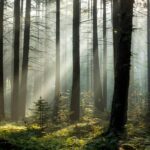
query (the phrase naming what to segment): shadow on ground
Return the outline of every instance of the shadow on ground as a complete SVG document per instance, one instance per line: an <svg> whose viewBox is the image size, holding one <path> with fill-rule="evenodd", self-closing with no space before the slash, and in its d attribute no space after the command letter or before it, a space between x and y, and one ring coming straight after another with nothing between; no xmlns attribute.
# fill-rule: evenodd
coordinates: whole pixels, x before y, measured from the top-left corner
<svg viewBox="0 0 150 150"><path fill-rule="evenodd" d="M118 150L119 148L119 138L112 135L101 135L99 136L98 136L90 141L90 142L87 143L84 149L85 150Z"/></svg>

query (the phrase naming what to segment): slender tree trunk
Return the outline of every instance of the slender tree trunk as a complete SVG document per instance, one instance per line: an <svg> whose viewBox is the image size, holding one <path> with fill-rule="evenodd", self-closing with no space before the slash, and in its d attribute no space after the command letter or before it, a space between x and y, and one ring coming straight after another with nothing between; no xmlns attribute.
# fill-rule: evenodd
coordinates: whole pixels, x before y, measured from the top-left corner
<svg viewBox="0 0 150 150"><path fill-rule="evenodd" d="M104 106L100 105L102 100L102 91L100 77L100 73L99 60L98 45L98 40L97 25L97 0L93 0L93 72L94 88L94 97L95 107L96 111L102 110L104 108L102 107Z"/></svg>
<svg viewBox="0 0 150 150"><path fill-rule="evenodd" d="M89 34L90 36L89 31L90 33L89 29L90 27L88 23L87 32L87 93L90 89L90 48L89 39L90 37ZM90 0L88 0L88 20L90 20Z"/></svg>
<svg viewBox="0 0 150 150"><path fill-rule="evenodd" d="M24 26L23 22L24 22L23 16L24 4L24 0L21 0L20 3L21 3L20 6L21 7L20 10L20 56L18 57L22 58L23 53L23 49L22 51L23 47L22 49L23 45L23 24ZM22 65L21 67L22 61L22 60L21 58L19 63L20 67L20 77L21 75L22 71L21 73Z"/></svg>
<svg viewBox="0 0 150 150"><path fill-rule="evenodd" d="M31 0L27 0L26 3L26 12L25 21L24 36L23 54L22 70L21 85L21 90L20 95L21 93L20 97L21 95L20 99L21 99L20 105L21 103L20 107L21 111L20 112L20 116L21 118L25 118L26 103L27 95L27 80L28 70L29 54L30 38L30 20L31 4Z"/></svg>
<svg viewBox="0 0 150 150"><path fill-rule="evenodd" d="M4 12L4 0L1 0L0 3L0 120L4 119L5 115L4 110L4 78L3 74L4 76L3 72L4 74L3 69L3 28Z"/></svg>
<svg viewBox="0 0 150 150"><path fill-rule="evenodd" d="M91 55L90 60L90 76L91 74L90 78L91 82L90 81L91 87L91 92L93 93L94 92L93 88L94 90L93 85L94 85L93 82L94 82L93 79L93 46L91 43L90 52L90 57ZM93 0L90 0L90 12L91 22L90 31L91 29L91 34L93 34L92 30L93 31L92 21L93 15Z"/></svg>
<svg viewBox="0 0 150 150"><path fill-rule="evenodd" d="M47 82L49 82L48 79L48 69L49 63L47 62L49 62L47 54L48 52L48 29L47 31L48 25L48 4L49 6L48 0L46 0L45 3L45 27L46 25L45 30L45 43L44 44L45 52L44 57L45 55L44 66L44 80L43 89L46 84L47 86ZM44 95L44 99L48 100L48 96L46 92Z"/></svg>
<svg viewBox="0 0 150 150"><path fill-rule="evenodd" d="M133 0L125 0L127 1L121 0L120 3L119 12L120 20L119 31L120 37L118 42L118 46L116 50L116 58L115 77L115 82L113 99L112 106L111 117L109 129L110 132L118 133L124 131L124 127L127 121L127 117L128 99L129 79L130 69L131 47L132 25L133 9Z"/></svg>
<svg viewBox="0 0 150 150"><path fill-rule="evenodd" d="M65 21L66 30L64 30L65 42L65 50L64 54L65 52L64 57L64 64L65 62L64 67L65 72L64 79L64 92L68 91L67 90L67 80L68 76L66 75L68 75L67 68L67 52L68 44L67 40L68 42L67 32L66 31L68 27L68 18L67 20L68 14L68 0L64 1L66 2L66 8L65 12L66 22Z"/></svg>
<svg viewBox="0 0 150 150"><path fill-rule="evenodd" d="M14 46L13 44L14 52L14 57L13 78L12 96L11 111L11 116L12 120L16 121L17 119L18 121L18 109L19 103L18 105L19 101L19 57L20 41L20 0L15 0L14 3Z"/></svg>
<svg viewBox="0 0 150 150"><path fill-rule="evenodd" d="M21 0L21 4L20 13L20 37L22 37L23 29L23 16L24 4L24 0ZM22 48L22 38L20 38L20 48Z"/></svg>
<svg viewBox="0 0 150 150"><path fill-rule="evenodd" d="M91 0L91 17L93 14L93 1L95 0Z"/></svg>
<svg viewBox="0 0 150 150"><path fill-rule="evenodd" d="M79 120L80 116L80 0L73 0L73 79L72 88L71 103L70 107L71 113L70 118L72 122L77 121Z"/></svg>
<svg viewBox="0 0 150 150"><path fill-rule="evenodd" d="M39 26L40 22L40 18L39 20L40 16L39 12L40 10L40 1L38 0L36 0L36 20L35 18L36 23L36 27L37 37L37 41L35 43L35 48L39 50L39 48L40 46L39 47L40 41L40 27ZM40 79L41 81L40 76L40 74L38 69L34 71L35 75L34 80L34 91L33 89L34 93L34 100L38 100L41 96L40 93L41 95L40 90ZM36 56L39 62L39 55L37 52ZM39 82L37 82L38 80Z"/></svg>
<svg viewBox="0 0 150 150"><path fill-rule="evenodd" d="M20 8L21 19L24 19L22 18L23 16L23 10L24 4L24 0L21 0L21 10ZM21 22L22 22L22 21L21 20Z"/></svg>
<svg viewBox="0 0 150 150"><path fill-rule="evenodd" d="M107 35L106 20L106 0L103 0L103 99L102 104L104 107L105 110L107 106Z"/></svg>
<svg viewBox="0 0 150 150"><path fill-rule="evenodd" d="M60 0L56 0L56 72L55 87L55 94L54 109L54 117L57 118L58 114L59 105L60 91Z"/></svg>
<svg viewBox="0 0 150 150"><path fill-rule="evenodd" d="M147 0L147 4L148 14L147 18L148 16L147 21L147 28L148 32L147 30L148 34L147 32L148 47L147 50L148 48L148 111L147 115L148 123L150 121L149 117L150 119L149 114L150 116L150 0Z"/></svg>

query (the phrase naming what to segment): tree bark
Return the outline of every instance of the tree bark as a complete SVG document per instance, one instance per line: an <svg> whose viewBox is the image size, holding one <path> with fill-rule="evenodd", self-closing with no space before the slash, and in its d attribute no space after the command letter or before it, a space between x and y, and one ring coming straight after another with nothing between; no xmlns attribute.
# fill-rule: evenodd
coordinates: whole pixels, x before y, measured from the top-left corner
<svg viewBox="0 0 150 150"><path fill-rule="evenodd" d="M119 29L120 21L120 17L119 12L120 14L119 10L120 4L120 0L112 0L112 17L113 21L112 19L113 25L113 39L114 53L114 70L115 72L116 63L117 55L116 57L117 53L118 46L119 42L118 44L119 40L119 33L120 33Z"/></svg>
<svg viewBox="0 0 150 150"><path fill-rule="evenodd" d="M119 14L120 23L118 33L119 31L119 38L113 40L119 40L117 48L115 49L116 51L116 58L115 77L115 82L113 100L112 105L111 118L110 122L109 131L112 132L119 133L124 131L124 127L127 121L128 98L129 80L130 68L131 48L132 25L133 9L133 0L125 0L127 1L121 0L120 3L120 7L116 9L119 9Z"/></svg>
<svg viewBox="0 0 150 150"><path fill-rule="evenodd" d="M59 105L60 91L60 0L56 0L56 72L55 87L55 93L54 108L54 117L57 118L59 109Z"/></svg>
<svg viewBox="0 0 150 150"><path fill-rule="evenodd" d="M27 79L28 71L29 55L30 39L30 20L31 4L31 0L27 0L26 3L26 13L25 20L24 37L23 54L22 71L21 82L20 103L20 115L21 119L24 119L25 117L26 106L27 92Z"/></svg>
<svg viewBox="0 0 150 150"><path fill-rule="evenodd" d="M78 121L80 116L80 0L73 0L73 75L72 92L71 99L70 112L71 110L70 120L73 122Z"/></svg>
<svg viewBox="0 0 150 150"><path fill-rule="evenodd" d="M89 29L90 31L90 24L88 24L87 33L87 92L91 91L90 90L90 42L89 41L90 35L89 31L90 33ZM88 0L88 4L87 2L88 6L88 11L87 9L88 13L88 20L90 20L90 0Z"/></svg>
<svg viewBox="0 0 150 150"><path fill-rule="evenodd" d="M106 29L107 31L106 24L106 0L103 0L103 97L102 101L103 99L102 103L103 107L103 111L106 109L107 105L107 33Z"/></svg>
<svg viewBox="0 0 150 150"><path fill-rule="evenodd" d="M49 4L48 0L46 0L45 3L45 32L44 30L45 34L44 37L45 35L44 49L45 47L45 52L44 56L45 54L44 67L44 74L43 72L44 78L43 88L44 90L44 86L47 85L48 81L49 83L48 78L48 74L49 68L48 70L49 64L49 59L48 61L49 57L47 56L48 50L48 29L47 31L48 25L48 11L49 7L48 9ZM48 101L48 94L46 93L44 93L44 99Z"/></svg>
<svg viewBox="0 0 150 150"><path fill-rule="evenodd" d="M12 94L11 111L11 118L13 121L17 121L18 119L18 109L19 103L18 105L19 101L19 57L20 41L20 0L15 0L14 3L14 44L13 42L14 55L13 74L13 81Z"/></svg>
<svg viewBox="0 0 150 150"><path fill-rule="evenodd" d="M99 60L98 45L98 40L97 25L97 0L93 0L93 76L94 92L94 96L95 110L96 112L103 109L103 106L101 104L103 98L102 97L102 90L100 78L100 73Z"/></svg>
<svg viewBox="0 0 150 150"><path fill-rule="evenodd" d="M148 110L147 115L148 123L150 121L149 117L150 119L149 114L150 116L150 1L148 0L147 1L147 7L148 11L146 12L148 12L147 17L147 36L148 48L147 46L148 52L147 50L148 54Z"/></svg>
<svg viewBox="0 0 150 150"><path fill-rule="evenodd" d="M3 28L4 12L4 0L1 0L0 3L0 120L4 119L5 115L4 110L4 79L3 64Z"/></svg>

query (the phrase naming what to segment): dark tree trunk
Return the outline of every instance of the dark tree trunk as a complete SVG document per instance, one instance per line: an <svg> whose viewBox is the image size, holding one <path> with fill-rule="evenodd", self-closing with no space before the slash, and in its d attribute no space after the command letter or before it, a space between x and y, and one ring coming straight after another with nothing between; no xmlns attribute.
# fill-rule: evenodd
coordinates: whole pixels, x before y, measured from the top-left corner
<svg viewBox="0 0 150 150"><path fill-rule="evenodd" d="M72 122L77 121L79 120L80 114L80 0L73 0L73 78L72 89L71 102L70 109L71 113L70 118Z"/></svg>
<svg viewBox="0 0 150 150"><path fill-rule="evenodd" d="M99 60L98 45L98 40L97 25L97 0L93 0L93 78L94 90L93 88L94 92L94 95L95 109L96 112L100 110L100 112L103 108L102 104L101 106L102 98L102 91L100 77L100 73Z"/></svg>
<svg viewBox="0 0 150 150"><path fill-rule="evenodd" d="M106 25L106 0L103 0L103 97L102 101L103 99L102 104L104 109L102 110L105 110L107 106L107 37L106 33L107 35L106 30L107 30Z"/></svg>
<svg viewBox="0 0 150 150"><path fill-rule="evenodd" d="M23 10L24 4L24 0L21 0L21 8L20 8L21 20L24 18L22 18L23 16Z"/></svg>
<svg viewBox="0 0 150 150"><path fill-rule="evenodd" d="M129 79L130 69L131 47L132 25L133 9L133 0L125 0L127 1L121 0L120 3L120 7L116 9L119 9L120 23L118 32L119 32L120 35L119 40L117 37L118 43L118 47L114 50L116 50L116 58L115 77L115 82L113 99L112 106L111 118L110 122L109 131L117 133L122 132L124 131L124 127L127 121L127 117L128 99Z"/></svg>
<svg viewBox="0 0 150 150"><path fill-rule="evenodd" d="M118 44L119 40L119 34L120 32L119 31L120 19L119 12L120 14L119 9L120 5L120 1L116 0L112 0L112 17L113 21L112 19L113 25L113 39L114 53L114 72L115 70L117 55L116 57L117 53L116 55L118 47L119 42Z"/></svg>
<svg viewBox="0 0 150 150"><path fill-rule="evenodd" d="M4 0L1 0L0 3L0 120L5 118L3 117L5 116L4 113L4 83L3 68L3 21L4 17L3 19L4 15Z"/></svg>
<svg viewBox="0 0 150 150"><path fill-rule="evenodd" d="M56 0L56 72L55 87L55 93L54 108L54 117L57 118L58 114L59 105L60 91L60 0Z"/></svg>
<svg viewBox="0 0 150 150"><path fill-rule="evenodd" d="M14 41L13 45L14 51L14 57L13 78L12 96L11 111L11 119L15 121L18 120L18 108L19 104L18 106L19 100L19 57L20 41L20 0L15 0L14 3Z"/></svg>
<svg viewBox="0 0 150 150"><path fill-rule="evenodd" d="M23 54L22 70L21 83L20 101L20 116L22 119L25 118L26 103L27 93L27 80L28 70L29 54L30 38L30 20L31 4L31 0L27 0L26 3L26 13L25 20L24 37Z"/></svg>

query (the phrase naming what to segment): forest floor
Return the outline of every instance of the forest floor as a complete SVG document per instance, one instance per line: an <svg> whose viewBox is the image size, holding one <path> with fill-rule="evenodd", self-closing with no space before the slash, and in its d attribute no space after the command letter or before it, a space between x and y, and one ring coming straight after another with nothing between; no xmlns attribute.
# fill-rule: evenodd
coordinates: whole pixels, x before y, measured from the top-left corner
<svg viewBox="0 0 150 150"><path fill-rule="evenodd" d="M107 122L105 122L99 119L93 119L89 118L76 124L70 125L69 124L63 127L62 125L52 126L47 129L45 133L41 133L39 128L35 125L27 126L14 123L1 123L0 128L0 150L117 150L115 147L116 144L119 145L119 150L150 150L150 134L146 131L144 123L136 123L130 122L127 126L127 135L118 141L116 138L106 138L101 136L107 126Z"/></svg>

